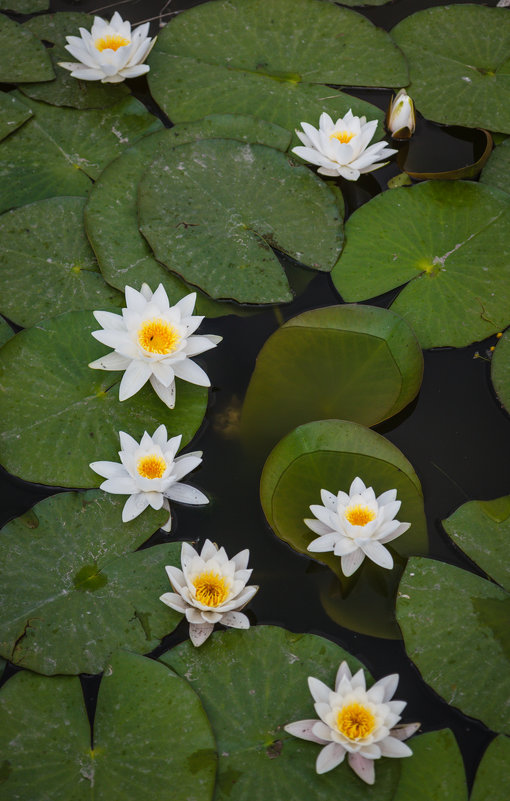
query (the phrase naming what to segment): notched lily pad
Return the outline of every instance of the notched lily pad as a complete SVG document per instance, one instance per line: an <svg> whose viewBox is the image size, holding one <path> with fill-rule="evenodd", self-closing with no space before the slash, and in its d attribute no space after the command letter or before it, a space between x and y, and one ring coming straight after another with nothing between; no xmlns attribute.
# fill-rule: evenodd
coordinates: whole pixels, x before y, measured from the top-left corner
<svg viewBox="0 0 510 801"><path fill-rule="evenodd" d="M491 380L499 400L506 410L510 413L510 330L504 333L497 345L494 351L491 362Z"/></svg>
<svg viewBox="0 0 510 801"><path fill-rule="evenodd" d="M18 128L32 116L32 113L25 104L19 101L14 95L4 92L0 92L0 141L6 138L10 134Z"/></svg>
<svg viewBox="0 0 510 801"><path fill-rule="evenodd" d="M54 79L54 71L49 57L43 44L29 31L3 14L0 14L0 83L16 83L32 81L47 81Z"/></svg>
<svg viewBox="0 0 510 801"><path fill-rule="evenodd" d="M65 197L47 199L10 211L0 217L0 311L18 325L28 327L45 318L71 310L94 309L124 305L124 296L108 286L103 280L83 228L83 214L85 199Z"/></svg>
<svg viewBox="0 0 510 801"><path fill-rule="evenodd" d="M324 183L307 168L298 166L277 150L263 146L218 139L187 144L171 150L156 159L147 170L139 186L139 207L140 229L152 248L157 259L190 283L195 284L214 298L233 299L245 303L273 303L290 301L292 297L284 272L271 246L284 252L306 265L322 271L330 270L340 251L342 240L342 223L335 197Z"/></svg>
<svg viewBox="0 0 510 801"><path fill-rule="evenodd" d="M88 364L105 353L105 348L90 335L99 328L90 311L75 311L39 323L37 327L20 332L3 347L0 368L0 414L4 421L4 433L0 443L0 462L7 470L28 481L66 487L96 487L103 480L89 468L89 463L98 459L117 461L119 448L118 432L123 429L139 441L145 430L152 434L160 424L165 423L169 436L182 435L182 447L192 438L202 421L207 403L207 389L177 380L177 401L174 410L167 409L148 384L128 401L118 402L118 385L123 373L89 369Z"/></svg>
<svg viewBox="0 0 510 801"><path fill-rule="evenodd" d="M265 454L283 436L298 425L314 420L335 418L355 421L370 427L397 413L414 398L420 387L423 370L423 355L413 332L401 318L386 309L365 306L341 305L306 312L286 322L267 340L259 354L243 406L242 426L244 437L250 445Z"/></svg>
<svg viewBox="0 0 510 801"><path fill-rule="evenodd" d="M471 573L448 564L428 559L412 558L408 563L400 585L397 603L397 618L403 634L407 653L417 666L426 682L449 703L468 715L482 720L489 728L502 733L510 733L510 634L508 624L510 609L510 595L495 584Z"/></svg>
<svg viewBox="0 0 510 801"><path fill-rule="evenodd" d="M507 222L510 211L510 198L497 190L476 183L431 181L411 187L385 192L372 199L353 214L346 224L346 245L332 273L333 282L345 301L358 301L374 297L408 282L392 305L392 309L399 314L411 325L423 347L449 346L462 347L500 330L510 322L510 233Z"/></svg>

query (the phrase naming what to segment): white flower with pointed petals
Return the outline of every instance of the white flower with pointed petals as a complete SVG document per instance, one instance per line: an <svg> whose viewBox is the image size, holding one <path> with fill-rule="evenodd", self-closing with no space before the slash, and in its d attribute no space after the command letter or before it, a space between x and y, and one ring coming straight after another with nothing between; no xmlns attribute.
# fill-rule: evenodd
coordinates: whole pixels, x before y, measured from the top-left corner
<svg viewBox="0 0 510 801"><path fill-rule="evenodd" d="M307 161L319 167L318 173L328 176L341 176L350 181L358 180L361 174L373 171L387 164L380 161L398 152L388 147L384 140L368 146L378 125L377 119L367 123L366 117L356 117L350 109L344 118L339 118L335 124L327 113L322 113L319 122L319 130L305 122L301 123L304 133L296 129L296 133L304 146L293 147L292 152Z"/></svg>
<svg viewBox="0 0 510 801"><path fill-rule="evenodd" d="M149 23L146 23L131 31L130 21L123 21L119 13L115 12L110 22L96 16L90 32L80 27L80 37L68 35L66 49L78 62L59 62L59 66L70 71L73 77L83 80L99 80L103 83L115 83L147 73L151 67L143 63L157 39L148 37Z"/></svg>
<svg viewBox="0 0 510 801"><path fill-rule="evenodd" d="M119 400L126 400L137 392L149 381L160 399L171 409L175 404L175 377L202 386L210 387L208 375L190 358L215 347L223 337L212 335L193 335L202 321L203 316L192 316L197 293L191 293L180 300L174 306L170 306L167 294L161 283L153 294L147 284L143 284L140 292L128 286L124 287L127 307L122 309L122 316L109 312L95 310L94 315L103 330L91 332L96 339L114 351L90 363L89 368L106 370L125 371L119 387Z"/></svg>
<svg viewBox="0 0 510 801"><path fill-rule="evenodd" d="M395 489L388 490L376 498L373 487L366 488L361 478L356 477L350 487L349 494L339 491L336 495L324 489L320 491L324 506L311 504L310 509L317 519L304 519L305 524L319 536L308 545L308 550L312 552L332 552L341 558L341 567L344 574L349 577L359 568L366 556L381 567L388 569L393 568L393 558L384 545L398 537L410 528L410 523L402 523L394 519L400 508L401 502L396 500L397 493Z"/></svg>
<svg viewBox="0 0 510 801"><path fill-rule="evenodd" d="M121 447L119 454L121 462L99 461L90 464L91 469L106 479L99 488L114 494L129 494L122 513L122 522L128 522L134 519L149 506L157 510L164 508L170 512L169 499L195 505L209 503L207 496L197 489L180 482L181 478L202 463L202 451L194 451L175 458L181 442L181 434L168 440L166 427L162 425L157 428L152 437L146 431L139 443L127 433L119 432ZM171 515L163 528L169 532L171 523Z"/></svg>
<svg viewBox="0 0 510 801"><path fill-rule="evenodd" d="M167 566L166 570L174 591L160 595L160 600L173 609L185 615L189 623L190 639L195 646L200 646L210 635L216 623L221 623L225 626L242 629L248 629L250 625L247 617L239 611L249 602L258 590L258 585L245 586L253 570L247 569L249 550L245 549L229 560L224 549L206 539L200 554L189 543L183 542L181 554L182 570L172 566Z"/></svg>
<svg viewBox="0 0 510 801"><path fill-rule="evenodd" d="M316 771L320 774L330 771L342 762L347 754L349 765L362 780L371 785L375 780L374 760L383 756L392 757L405 757L413 755L411 749L402 742L413 734L419 727L419 723L397 725L407 702L390 700L398 686L399 674L392 674L376 682L370 689L366 690L365 675L361 668L353 677L345 660L338 669L334 691L317 678L308 677L309 688L315 702L314 707L320 719L308 719L288 724L283 727L291 735L323 745L316 761Z"/></svg>

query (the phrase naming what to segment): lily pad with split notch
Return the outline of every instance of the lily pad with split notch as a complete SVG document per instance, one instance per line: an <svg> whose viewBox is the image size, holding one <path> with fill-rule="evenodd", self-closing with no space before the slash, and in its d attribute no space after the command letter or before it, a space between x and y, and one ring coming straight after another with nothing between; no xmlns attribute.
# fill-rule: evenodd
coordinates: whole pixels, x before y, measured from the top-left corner
<svg viewBox="0 0 510 801"><path fill-rule="evenodd" d="M103 480L89 468L89 464L97 459L118 461L119 431L126 431L139 441L145 430L152 434L162 422L166 425L169 437L182 434L182 446L188 443L202 422L207 404L207 389L176 379L176 405L172 410L165 406L148 384L127 401L118 402L118 386L123 373L89 369L88 364L106 353L105 348L90 335L99 328L90 311L74 311L41 322L36 327L22 331L3 346L0 368L0 414L4 422L4 430L0 445L0 462L10 472L28 481L64 487L97 487Z"/></svg>
<svg viewBox="0 0 510 801"><path fill-rule="evenodd" d="M147 170L139 186L139 210L140 228L158 260L189 283L196 285L215 299L232 299L244 303L274 303L291 301L292 295L283 269L271 248L280 250L300 262L319 271L329 271L337 257L342 245L342 222L335 196L323 182L307 168L296 165L278 150L261 145L218 139L185 144L158 157Z"/></svg>
<svg viewBox="0 0 510 801"><path fill-rule="evenodd" d="M442 346L462 347L499 331L510 322L510 232L507 221L510 210L510 197L496 189L472 182L429 181L409 188L398 189L378 195L355 212L346 223L346 245L332 273L333 282L346 302L365 300L406 284L391 306L413 328L423 348Z"/></svg>
<svg viewBox="0 0 510 801"><path fill-rule="evenodd" d="M83 493L61 493L41 501L29 513L13 520L4 527L0 541L0 560L3 578L0 621L0 654L15 664L46 675L60 674L96 673L103 670L112 652L119 648L125 648L141 653L149 652L158 645L162 637L174 630L182 616L165 608L158 599L167 584L164 564L179 564L180 545L175 543L156 546L132 553L167 521L168 512L147 510L132 522L123 524L121 514L125 499L95 490Z"/></svg>
<svg viewBox="0 0 510 801"><path fill-rule="evenodd" d="M34 81L48 81L54 79L54 71L49 57L43 44L28 30L3 14L0 14L0 83L16 83Z"/></svg>

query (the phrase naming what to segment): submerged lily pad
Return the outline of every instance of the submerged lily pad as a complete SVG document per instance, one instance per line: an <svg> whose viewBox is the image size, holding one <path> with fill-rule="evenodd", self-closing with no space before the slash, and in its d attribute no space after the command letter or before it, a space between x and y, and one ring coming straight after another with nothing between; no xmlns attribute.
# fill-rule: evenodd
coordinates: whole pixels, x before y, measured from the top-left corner
<svg viewBox="0 0 510 801"><path fill-rule="evenodd" d="M94 19L90 14L75 12L60 12L36 17L24 23L23 27L29 30L40 39L51 44L47 51L51 59L55 73L55 79L49 83L26 84L19 88L29 97L58 106L68 106L80 109L93 108L105 108L116 103L130 92L124 83L114 84L79 80L71 76L69 71L57 65L59 61L72 62L76 60L65 48L66 36L72 35L80 37L79 27L90 30Z"/></svg>
<svg viewBox="0 0 510 801"><path fill-rule="evenodd" d="M494 187L509 194L510 194L510 138L505 140L495 147L489 159L480 176L480 182Z"/></svg>
<svg viewBox="0 0 510 801"><path fill-rule="evenodd" d="M7 470L28 481L66 487L96 487L103 480L89 468L89 463L101 459L117 461L119 448L118 432L123 429L139 441L145 430L152 434L162 422L167 426L169 437L181 434L183 447L192 438L202 421L207 403L207 389L177 379L176 407L172 411L162 403L148 384L135 396L121 403L118 399L118 387L122 373L90 369L87 364L105 354L105 348L90 335L99 328L90 311L67 313L41 323L35 328L24 330L3 346L0 368L0 414L4 422L4 432L0 444L0 462Z"/></svg>
<svg viewBox="0 0 510 801"><path fill-rule="evenodd" d="M510 413L510 330L505 332L495 348L491 362L491 380L497 395L504 408Z"/></svg>
<svg viewBox="0 0 510 801"><path fill-rule="evenodd" d="M490 501L471 501L461 506L447 519L442 522L447 533L454 541L476 564L505 589L510 592L510 558L509 554L510 534L510 495Z"/></svg>
<svg viewBox="0 0 510 801"><path fill-rule="evenodd" d="M506 9L485 7L473 4L428 8L403 19L391 32L392 37L404 53L409 62L411 83L408 90L421 113L429 119L442 123L482 128L510 133L510 85L508 79L510 68L510 19Z"/></svg>
<svg viewBox="0 0 510 801"><path fill-rule="evenodd" d="M332 273L333 282L345 301L358 301L374 297L408 282L391 307L412 326L423 348L447 345L461 347L499 331L510 322L510 232L507 222L510 211L510 198L496 189L467 181L449 182L431 181L408 188L397 189L378 195L355 212L346 224L346 245Z"/></svg>
<svg viewBox="0 0 510 801"><path fill-rule="evenodd" d="M136 99L129 97L107 109L98 110L94 109L82 110L58 107L26 98L18 92L13 95L23 101L34 115L18 131L0 144L0 211L52 196L85 196L91 188L91 179L96 179L106 165L128 147L146 135L161 128L162 124Z"/></svg>
<svg viewBox="0 0 510 801"><path fill-rule="evenodd" d="M331 269L340 251L342 240L342 223L335 197L326 185L307 168L295 165L280 151L260 145L217 139L185 144L158 157L146 171L139 188L140 229L152 248L157 259L190 283L195 284L214 298L231 299L246 303L273 303L290 301L292 297L286 276L270 245L308 266L324 271Z"/></svg>
<svg viewBox="0 0 510 801"><path fill-rule="evenodd" d="M427 531L420 483L411 465L399 450L382 436L356 423L337 420L325 420L302 425L284 438L271 452L263 469L260 488L261 503L268 522L276 534L295 550L329 567L341 581L345 593L350 594L359 582L367 582L379 598L379 603L366 607L361 589L355 593L360 602L358 610L351 602L348 609L349 628L381 636L395 636L394 599L401 572L399 559L391 571L380 568L373 572L368 558L351 579L346 579L341 570L340 559L331 553L311 553L306 547L316 537L303 521L311 516L309 505L320 504L320 489L326 489L336 494L340 489L347 491L357 475L379 495L387 490L395 488L402 505L397 519L413 524L407 532L389 544L389 548L400 556L427 551ZM339 609L330 616L341 615L342 598L336 598L333 604Z"/></svg>
<svg viewBox="0 0 510 801"><path fill-rule="evenodd" d="M0 92L0 142L18 128L32 116L32 113L25 104L21 102L12 94L4 92Z"/></svg>
<svg viewBox="0 0 510 801"><path fill-rule="evenodd" d="M335 418L355 421L371 426L397 413L414 398L420 387L423 370L423 358L421 349L412 331L404 321L390 311L376 307L341 305L306 312L286 322L267 340L258 357L243 406L242 424L245 436L251 444L265 454L283 436L298 425L314 420Z"/></svg>
<svg viewBox="0 0 510 801"><path fill-rule="evenodd" d="M19 801L31 801L35 798L107 801L114 798L118 801L142 801L147 798L148 765L150 768L150 794L152 801L168 801L170 787L172 801L210 801L213 795L216 761L216 750L211 728L200 702L189 683L153 660L120 651L112 659L101 681L92 737L79 679L72 677L55 677L50 679L22 671L10 679L0 692L0 741L7 766L2 792Z"/></svg>
<svg viewBox="0 0 510 801"><path fill-rule="evenodd" d="M350 107L357 114L382 121L382 112L371 105L336 91L326 84L365 86L398 86L407 84L407 71L403 57L386 33L355 12L316 0L273 0L270 12L258 0L218 0L188 10L174 18L158 36L158 41L149 58L151 69L148 78L151 94L174 122L193 120L210 113L248 113L278 124L292 132L304 120L316 125L322 110L335 117L343 116Z"/></svg>
<svg viewBox="0 0 510 801"><path fill-rule="evenodd" d="M42 319L71 310L92 309L124 305L124 297L104 282L83 228L84 198L63 197L46 199L12 211L0 216L0 311L17 324L25 327L33 325Z"/></svg>
<svg viewBox="0 0 510 801"><path fill-rule="evenodd" d="M285 151L291 138L284 129L249 116L237 115L214 115L197 122L179 125L146 138L127 150L104 170L92 190L85 212L86 230L105 280L114 287L124 290L126 284L137 287L145 280L152 288L163 282L172 303L191 290L158 262L138 228L138 183L148 165L159 155L172 147L201 139L226 138L267 145ZM197 300L197 310L202 314L213 316L231 313L234 307L225 304L219 305L200 293Z"/></svg>
<svg viewBox="0 0 510 801"><path fill-rule="evenodd" d="M33 81L47 81L54 79L54 71L49 57L43 44L29 31L3 14L0 14L0 83L15 83Z"/></svg>
<svg viewBox="0 0 510 801"><path fill-rule="evenodd" d="M508 625L510 610L510 595L495 584L471 573L448 564L423 558L411 558L401 581L397 607L397 618L403 634L407 653L416 664L426 682L450 704L459 708L467 715L481 719L491 730L510 733L510 633Z"/></svg>
<svg viewBox="0 0 510 801"><path fill-rule="evenodd" d="M510 757L510 740L504 736L498 736L489 745L478 768L470 799L470 801L506 801L507 797L510 777L509 773Z"/></svg>
<svg viewBox="0 0 510 801"><path fill-rule="evenodd" d="M400 760L378 760L376 785L372 788L363 783L345 763L329 773L317 775L314 767L320 746L292 737L282 729L287 722L316 717L307 682L308 676L313 676L332 686L339 663L346 658L353 672L362 665L333 642L314 635L295 634L276 627L264 626L244 631L216 632L197 650L187 641L163 655L160 660L188 679L202 701L215 735L219 757L215 801L267 801L269 788L274 799L290 798L294 801L308 801L312 798L344 798L350 801L391 801L397 784Z"/></svg>
<svg viewBox="0 0 510 801"><path fill-rule="evenodd" d="M142 653L150 651L180 622L181 615L172 611L169 615L158 599L165 588L164 564L180 564L180 547L178 543L160 545L133 553L168 517L166 510L148 510L130 523L122 523L121 513L125 500L99 491L61 493L40 502L29 512L5 525L0 540L0 561L3 579L0 620L0 654L14 663L43 674L62 674L95 673L104 669L107 660L114 650L123 647Z"/></svg>

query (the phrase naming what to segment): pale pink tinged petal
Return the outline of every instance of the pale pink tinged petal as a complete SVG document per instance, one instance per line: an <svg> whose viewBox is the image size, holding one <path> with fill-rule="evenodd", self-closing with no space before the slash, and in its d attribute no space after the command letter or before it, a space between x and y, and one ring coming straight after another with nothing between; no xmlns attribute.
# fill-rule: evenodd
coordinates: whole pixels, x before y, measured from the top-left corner
<svg viewBox="0 0 510 801"><path fill-rule="evenodd" d="M316 761L316 773L321 774L328 772L336 767L343 761L346 753L344 748L340 744L331 742L320 751Z"/></svg>
<svg viewBox="0 0 510 801"><path fill-rule="evenodd" d="M123 522L128 522L134 519L145 510L148 505L148 502L144 493L138 493L138 494L130 496L125 503L122 514L122 518Z"/></svg>
<svg viewBox="0 0 510 801"><path fill-rule="evenodd" d="M332 732L329 726L321 720L315 722L312 732L316 738L325 744L332 741Z"/></svg>
<svg viewBox="0 0 510 801"><path fill-rule="evenodd" d="M134 66L127 66L122 68L120 72L123 79L135 78L147 73L150 71L150 66L145 64Z"/></svg>
<svg viewBox="0 0 510 801"><path fill-rule="evenodd" d="M174 381L169 387L166 387L157 380L153 374L150 378L150 382L152 387L160 399L168 408L173 409L175 405L176 390Z"/></svg>
<svg viewBox="0 0 510 801"><path fill-rule="evenodd" d="M193 292L180 299L175 305L176 308L178 308L183 318L192 315L196 301L197 293ZM200 317L200 323L203 319L203 317Z"/></svg>
<svg viewBox="0 0 510 801"><path fill-rule="evenodd" d="M357 550L349 554L345 555L341 557L341 569L345 576L349 577L359 568L363 561L365 556L364 552L358 548Z"/></svg>
<svg viewBox="0 0 510 801"><path fill-rule="evenodd" d="M419 729L421 724L418 722L413 722L415 723L400 724L391 730L391 736L399 740L405 740L412 736Z"/></svg>
<svg viewBox="0 0 510 801"><path fill-rule="evenodd" d="M366 784L373 785L375 781L375 768L373 760L367 759L358 753L350 753L348 756L348 761L349 765L359 778L365 782Z"/></svg>
<svg viewBox="0 0 510 801"><path fill-rule="evenodd" d="M89 368L94 369L100 369L110 371L114 371L125 370L131 362L130 359L114 351L113 351L88 364Z"/></svg>
<svg viewBox="0 0 510 801"><path fill-rule="evenodd" d="M381 751L378 743L371 743L373 744L362 745L359 749L363 755L368 759L378 759L381 755Z"/></svg>
<svg viewBox="0 0 510 801"><path fill-rule="evenodd" d="M355 494L359 494L365 491L366 487L363 481L357 476L352 482L350 487L349 494L351 497Z"/></svg>
<svg viewBox="0 0 510 801"><path fill-rule="evenodd" d="M101 484L101 489L112 494L127 494L138 493L138 488L133 478L129 476L117 476L113 478L109 478Z"/></svg>
<svg viewBox="0 0 510 801"><path fill-rule="evenodd" d="M380 506L384 506L396 500L397 495L397 491L395 489L391 489L386 491L377 497L377 501Z"/></svg>
<svg viewBox="0 0 510 801"><path fill-rule="evenodd" d="M128 368L126 369L119 388L119 400L123 401L131 397L139 391L145 384L150 377L152 372L150 364L139 361L132 361Z"/></svg>
<svg viewBox="0 0 510 801"><path fill-rule="evenodd" d="M307 550L311 552L323 553L328 552L333 550L336 542L337 535L333 534L326 534L316 539L311 541L307 547Z"/></svg>
<svg viewBox="0 0 510 801"><path fill-rule="evenodd" d="M214 625L205 623L201 624L197 624L191 623L189 629L189 633L192 644L196 647L198 647L204 643L208 638L213 631Z"/></svg>
<svg viewBox="0 0 510 801"><path fill-rule="evenodd" d="M250 552L249 549L244 549L235 555L233 558L234 563L237 571L245 570L248 564Z"/></svg>
<svg viewBox="0 0 510 801"><path fill-rule="evenodd" d="M404 523L400 523L396 529L390 534L384 535L386 536L381 537L379 541L384 544L385 544L399 537L409 529L411 524L406 522Z"/></svg>
<svg viewBox="0 0 510 801"><path fill-rule="evenodd" d="M175 479L179 480L190 472L198 467L202 462L202 458L197 456L187 455L175 458L174 467L172 473Z"/></svg>
<svg viewBox="0 0 510 801"><path fill-rule="evenodd" d="M381 702L387 702L392 698L397 688L399 680L399 674L395 673L396 674L391 674L379 680L374 684L369 692L377 688L382 689Z"/></svg>
<svg viewBox="0 0 510 801"><path fill-rule="evenodd" d="M312 696L316 702L323 702L328 703L331 690L325 683L318 679L313 677L308 677L308 684L310 692Z"/></svg>
<svg viewBox="0 0 510 801"><path fill-rule="evenodd" d="M229 611L222 616L221 622L224 626L233 628L238 629L243 629L245 630L250 628L250 624L249 620L246 615L240 612L234 611Z"/></svg>
<svg viewBox="0 0 510 801"><path fill-rule="evenodd" d="M400 758L411 756L413 752L404 742L396 738L389 736L378 743L382 756Z"/></svg>
<svg viewBox="0 0 510 801"><path fill-rule="evenodd" d="M322 739L314 734L312 730L314 726L318 721L314 719L308 719L287 724L283 727L285 731L295 737L320 744L325 744L329 741Z"/></svg>
<svg viewBox="0 0 510 801"><path fill-rule="evenodd" d="M168 606L181 614L185 614L187 607L186 603L183 600L179 594L173 593L168 592L160 596L159 599Z"/></svg>
<svg viewBox="0 0 510 801"><path fill-rule="evenodd" d="M335 513L337 506L337 496L325 489L321 489L320 493L322 502L325 508L329 511Z"/></svg>
<svg viewBox="0 0 510 801"><path fill-rule="evenodd" d="M209 497L195 487L190 487L189 484L172 484L163 494L172 501L178 501L178 503L188 503L194 506L209 503Z"/></svg>
<svg viewBox="0 0 510 801"><path fill-rule="evenodd" d="M308 136L300 131L296 129L295 132L297 136L305 147L312 147L312 143Z"/></svg>
<svg viewBox="0 0 510 801"><path fill-rule="evenodd" d="M360 541L359 545L363 552L367 556L375 563L381 567L387 569L391 569L393 566L393 558L387 549L379 542L375 540L371 540L367 541Z"/></svg>
<svg viewBox="0 0 510 801"><path fill-rule="evenodd" d="M304 522L310 530L319 535L319 536L330 535L334 538L338 535L331 533L331 527L315 519L304 519Z"/></svg>
<svg viewBox="0 0 510 801"><path fill-rule="evenodd" d="M104 461L96 461L89 465L94 471L105 478L124 477L126 476L126 470L124 466L118 462Z"/></svg>
<svg viewBox="0 0 510 801"><path fill-rule="evenodd" d="M187 381L200 386L208 387L211 385L208 377L204 370L191 360L187 359L186 360L175 364L174 369L175 375L180 378Z"/></svg>
<svg viewBox="0 0 510 801"><path fill-rule="evenodd" d="M201 611L193 606L187 606L185 614L187 619L189 623L193 623L195 624L202 625L204 622Z"/></svg>
<svg viewBox="0 0 510 801"><path fill-rule="evenodd" d="M215 347L218 344L211 339L212 335L194 335L189 338L186 344L186 356L191 357L207 351Z"/></svg>
<svg viewBox="0 0 510 801"><path fill-rule="evenodd" d="M103 80L105 74L102 69L79 68L73 70L71 74L73 78L74 77L80 80L92 81L99 80Z"/></svg>

